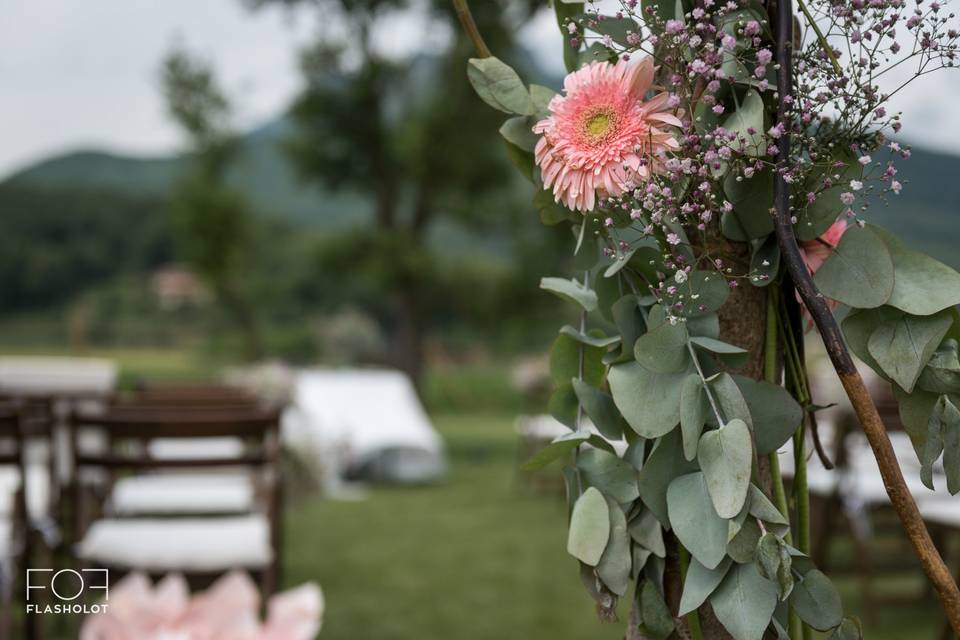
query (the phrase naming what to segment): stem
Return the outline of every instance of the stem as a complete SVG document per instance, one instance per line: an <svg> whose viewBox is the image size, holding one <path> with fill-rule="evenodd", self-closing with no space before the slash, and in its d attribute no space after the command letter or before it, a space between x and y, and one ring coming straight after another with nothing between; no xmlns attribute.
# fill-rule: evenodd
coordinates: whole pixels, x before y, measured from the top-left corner
<svg viewBox="0 0 960 640"><path fill-rule="evenodd" d="M702 640L702 632L700 626L698 611L695 609L685 616L692 640ZM681 575L685 584L690 558L690 554L682 545L678 545L678 550L680 565Z"/></svg>
<svg viewBox="0 0 960 640"><path fill-rule="evenodd" d="M839 77L843 75L842 69L831 46L817 24L814 18L806 6L803 0L797 0L798 5L814 32L821 46L824 50L833 66L834 70Z"/></svg>
<svg viewBox="0 0 960 640"><path fill-rule="evenodd" d="M491 57L492 55L477 27L469 7L467 0L452 0L458 18L465 32L472 42L480 58L484 58Z"/></svg>
<svg viewBox="0 0 960 640"><path fill-rule="evenodd" d="M841 331L824 297L817 288L803 261L791 221L790 188L783 175L790 157L791 135L788 128L778 141L780 166L774 183L775 227L783 262L822 338L831 361L851 402L876 458L887 493L919 560L927 576L936 589L947 617L955 634L960 635L960 590L934 544L914 500L907 487L883 422L845 345ZM778 120L784 122L788 113L783 98L792 94L792 0L778 0L776 10L776 55L778 66Z"/></svg>
<svg viewBox="0 0 960 640"><path fill-rule="evenodd" d="M725 422L713 396L708 383L702 369L697 355L691 343L688 340L687 347L698 374L700 378L707 396L710 405L718 422L718 426L723 426Z"/></svg>
<svg viewBox="0 0 960 640"><path fill-rule="evenodd" d="M777 384L779 379L777 365L778 343L778 316L777 289L772 289L768 291L767 302L767 310L764 355L764 378L766 382ZM782 477L780 470L778 454L775 450L768 457L773 486L774 502L780 512L789 521L789 509ZM786 541L790 541L788 532Z"/></svg>

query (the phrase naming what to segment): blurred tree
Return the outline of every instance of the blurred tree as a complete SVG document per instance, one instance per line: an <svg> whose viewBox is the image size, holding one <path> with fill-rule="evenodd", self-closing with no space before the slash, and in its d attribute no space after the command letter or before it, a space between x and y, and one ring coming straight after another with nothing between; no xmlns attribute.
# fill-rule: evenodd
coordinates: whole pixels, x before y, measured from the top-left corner
<svg viewBox="0 0 960 640"><path fill-rule="evenodd" d="M518 188L501 147L491 142L489 131L498 125L498 117L475 99L464 75L465 59L472 54L470 43L463 39L451 3L443 0L246 0L249 6L304 4L317 8L321 19L317 41L303 51L301 64L304 87L290 110L300 133L287 144L291 156L302 177L336 189L359 191L371 197L374 226L345 235L330 260L345 282L360 275L363 282L376 282L388 311L383 321L390 340L391 363L407 372L418 384L423 370L425 333L444 293L444 278L428 239L432 227L443 218L481 230L516 222L519 216L530 216L529 192ZM477 7L476 18L491 45L501 52L514 50L510 34L541 4L535 0L492 0ZM400 62L383 54L383 43L401 12L414 12L436 37L429 41L445 43ZM378 28L385 38L373 37Z"/></svg>
<svg viewBox="0 0 960 640"><path fill-rule="evenodd" d="M228 99L217 83L212 71L206 64L181 49L168 54L162 65L162 85L169 113L189 137L192 154L191 168L175 187L171 211L177 247L181 258L207 283L223 306L233 317L244 337L246 358L253 360L261 358L264 352L259 324L245 284L245 277L254 241L254 221L244 197L226 184L226 174L239 149L239 138L229 125L231 109Z"/></svg>

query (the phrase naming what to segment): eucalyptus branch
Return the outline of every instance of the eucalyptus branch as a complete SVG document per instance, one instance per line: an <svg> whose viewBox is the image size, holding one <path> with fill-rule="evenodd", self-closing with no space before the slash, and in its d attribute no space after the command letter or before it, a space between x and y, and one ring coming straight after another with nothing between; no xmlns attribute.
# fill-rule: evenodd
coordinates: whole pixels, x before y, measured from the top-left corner
<svg viewBox="0 0 960 640"><path fill-rule="evenodd" d="M465 32L472 42L477 52L479 58L484 58L491 57L492 55L477 27L468 4L468 0L452 0L458 18Z"/></svg>
<svg viewBox="0 0 960 640"><path fill-rule="evenodd" d="M791 220L790 187L783 175L785 166L776 175L774 187L775 211L775 229L784 264L821 335L832 363L852 404L876 458L888 496L901 521L927 576L935 586L953 631L960 636L960 590L932 541L915 502L906 485L889 438L877 409L845 345L841 331L823 295L817 288L803 261ZM792 93L792 0L778 0L776 12L777 24L776 52L778 91L781 98ZM788 131L778 139L779 157L785 163L790 157L791 135ZM778 119L785 119L787 105L780 100Z"/></svg>

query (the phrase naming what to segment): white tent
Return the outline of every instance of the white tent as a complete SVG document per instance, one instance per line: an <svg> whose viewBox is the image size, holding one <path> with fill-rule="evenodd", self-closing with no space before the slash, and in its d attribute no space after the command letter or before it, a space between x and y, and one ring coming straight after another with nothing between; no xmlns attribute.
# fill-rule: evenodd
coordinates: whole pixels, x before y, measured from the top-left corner
<svg viewBox="0 0 960 640"><path fill-rule="evenodd" d="M370 369L309 369L298 373L295 380L291 407L284 416L284 438L291 445L316 458L329 481L333 476L391 482L425 482L435 480L446 473L446 465L443 442L428 418L408 377L399 371Z"/></svg>
<svg viewBox="0 0 960 640"><path fill-rule="evenodd" d="M117 365L111 360L92 358L57 357L43 356L0 356L0 392L18 395L49 395L59 397L96 397L106 395L112 391L117 377Z"/></svg>

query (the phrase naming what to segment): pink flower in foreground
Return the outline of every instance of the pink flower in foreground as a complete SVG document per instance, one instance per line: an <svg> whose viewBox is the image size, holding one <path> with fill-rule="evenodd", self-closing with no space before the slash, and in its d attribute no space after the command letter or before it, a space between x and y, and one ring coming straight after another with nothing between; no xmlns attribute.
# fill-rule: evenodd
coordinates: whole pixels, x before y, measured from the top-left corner
<svg viewBox="0 0 960 640"><path fill-rule="evenodd" d="M681 121L668 111L669 93L660 93L645 103L644 96L651 88L655 68L650 57L635 64L622 61L616 63L594 62L568 75L564 82L564 95L556 95L549 104L551 115L534 126L533 131L542 135L535 149L535 160L540 167L545 188L552 188L556 199L570 209L585 212L593 210L599 198L618 196L648 179L660 162L659 156L666 150L680 148L671 133L658 129L661 125L681 126Z"/></svg>

